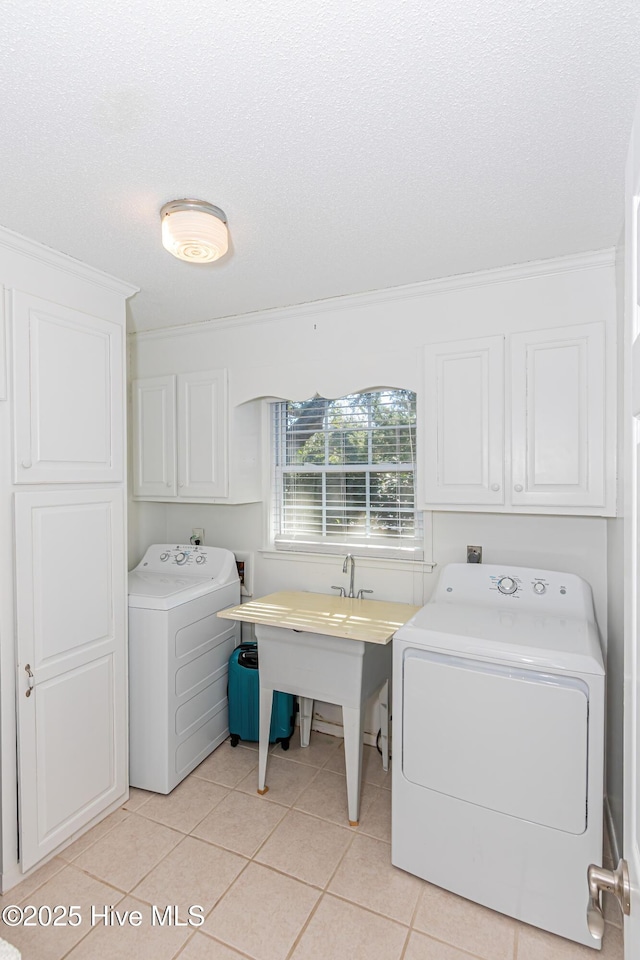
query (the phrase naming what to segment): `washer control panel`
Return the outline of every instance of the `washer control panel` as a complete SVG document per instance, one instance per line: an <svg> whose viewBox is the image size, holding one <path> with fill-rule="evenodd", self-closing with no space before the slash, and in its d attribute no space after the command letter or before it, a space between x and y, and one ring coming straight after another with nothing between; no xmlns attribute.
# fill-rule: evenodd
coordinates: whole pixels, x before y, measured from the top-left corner
<svg viewBox="0 0 640 960"><path fill-rule="evenodd" d="M560 614L572 616L583 615L588 610L593 618L593 602L589 585L579 577L573 574L507 565L451 563L443 569L433 599L451 603L498 606L502 610L506 603L512 611L514 602L518 609L553 615Z"/></svg>
<svg viewBox="0 0 640 960"><path fill-rule="evenodd" d="M208 558L208 547L200 545L178 545L162 545L153 551L147 551L141 566L151 571L153 570L177 567L197 568L204 575Z"/></svg>
<svg viewBox="0 0 640 960"><path fill-rule="evenodd" d="M536 597L543 597L551 587L548 579L540 576L531 578L524 578L514 573L508 573L503 576L490 575L491 585L488 589L496 589L500 593L506 596L517 596L520 598L527 593ZM554 586L560 596L566 595L567 588L564 582Z"/></svg>
<svg viewBox="0 0 640 960"><path fill-rule="evenodd" d="M513 575L507 575L500 577L491 577L499 593L508 596L512 596L518 593L521 597L523 592L529 591L535 596L542 596L547 593L549 586L548 580L541 578L535 578L529 581L524 580L520 577ZM566 586L563 584L558 587L560 595L566 595Z"/></svg>

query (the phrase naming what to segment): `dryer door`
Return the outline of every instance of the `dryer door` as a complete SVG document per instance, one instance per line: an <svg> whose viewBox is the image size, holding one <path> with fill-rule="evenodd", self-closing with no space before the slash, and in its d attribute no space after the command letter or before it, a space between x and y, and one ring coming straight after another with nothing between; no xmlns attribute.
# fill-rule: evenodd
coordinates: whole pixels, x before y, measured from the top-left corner
<svg viewBox="0 0 640 960"><path fill-rule="evenodd" d="M403 740L402 765L405 778L418 785L514 817L575 834L582 834L586 828L588 732L588 687L582 680L416 650L406 651L403 666Z"/></svg>

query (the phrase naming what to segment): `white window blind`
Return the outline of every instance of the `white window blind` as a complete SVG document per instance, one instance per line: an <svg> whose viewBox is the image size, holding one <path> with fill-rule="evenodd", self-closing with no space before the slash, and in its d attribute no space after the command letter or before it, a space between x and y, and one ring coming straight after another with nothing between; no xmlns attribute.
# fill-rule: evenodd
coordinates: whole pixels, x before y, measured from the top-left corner
<svg viewBox="0 0 640 960"><path fill-rule="evenodd" d="M416 401L414 392L385 389L333 399L317 397L306 401L273 403L273 522L275 547L282 550L338 552L345 548L355 552L410 559L422 559L421 514L416 511L414 490Z"/></svg>

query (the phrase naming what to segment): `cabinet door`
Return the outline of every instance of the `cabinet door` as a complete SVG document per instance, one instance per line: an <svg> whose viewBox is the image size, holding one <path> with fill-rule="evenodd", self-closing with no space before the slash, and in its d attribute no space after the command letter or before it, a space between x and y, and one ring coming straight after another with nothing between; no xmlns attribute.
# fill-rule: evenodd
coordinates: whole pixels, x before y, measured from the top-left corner
<svg viewBox="0 0 640 960"><path fill-rule="evenodd" d="M422 401L423 445L421 464L423 478L423 497L425 505L444 504L504 504L504 337L495 336L479 339L427 345L425 353L425 382Z"/></svg>
<svg viewBox="0 0 640 960"><path fill-rule="evenodd" d="M18 764L20 842L22 870L26 870L123 797L127 786L126 568L125 558L123 489L109 488L59 492L20 492L15 495L16 554Z"/></svg>
<svg viewBox="0 0 640 960"><path fill-rule="evenodd" d="M133 496L175 497L177 493L176 468L176 377L174 375L133 381L132 403L133 481Z"/></svg>
<svg viewBox="0 0 640 960"><path fill-rule="evenodd" d="M226 370L215 370L178 375L178 493L180 497L209 498L226 497L228 493L227 435L227 387Z"/></svg>
<svg viewBox="0 0 640 960"><path fill-rule="evenodd" d="M123 389L123 331L120 324L74 310L18 291L13 292L15 427L15 483L67 482L110 482L123 480Z"/></svg>
<svg viewBox="0 0 640 960"><path fill-rule="evenodd" d="M553 330L537 331L512 335L511 342L512 447L512 503L516 506L563 507L601 506L605 503L604 423L605 400L604 331L601 323L594 323Z"/></svg>

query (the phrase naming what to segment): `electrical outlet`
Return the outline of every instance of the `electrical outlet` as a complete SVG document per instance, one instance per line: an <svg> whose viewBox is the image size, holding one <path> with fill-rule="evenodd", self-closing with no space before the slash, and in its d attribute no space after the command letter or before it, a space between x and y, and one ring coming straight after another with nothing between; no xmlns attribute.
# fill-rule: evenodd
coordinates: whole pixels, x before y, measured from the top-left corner
<svg viewBox="0 0 640 960"><path fill-rule="evenodd" d="M467 545L467 563L482 563L482 546Z"/></svg>
<svg viewBox="0 0 640 960"><path fill-rule="evenodd" d="M204 528L192 528L192 534L191 539L194 543L197 539L202 545L204 542Z"/></svg>

